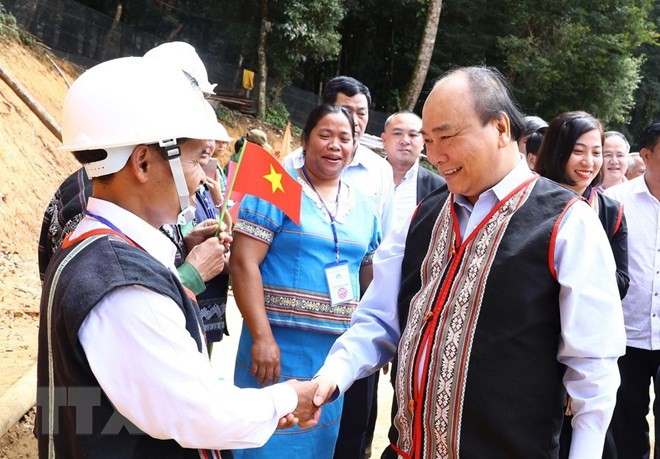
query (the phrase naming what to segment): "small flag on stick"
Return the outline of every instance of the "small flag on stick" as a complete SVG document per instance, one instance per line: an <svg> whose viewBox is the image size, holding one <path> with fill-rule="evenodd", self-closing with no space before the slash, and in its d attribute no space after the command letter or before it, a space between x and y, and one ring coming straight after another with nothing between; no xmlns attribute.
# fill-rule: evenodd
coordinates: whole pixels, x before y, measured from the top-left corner
<svg viewBox="0 0 660 459"><path fill-rule="evenodd" d="M234 174L230 171L226 197L233 197L232 193L238 192L255 196L270 202L284 212L296 225L300 225L300 215L302 192L302 187L277 161L274 157L261 147L251 142L245 142L244 147L237 164L234 168ZM226 199L220 217L223 218L228 200ZM236 203L233 207L237 207L240 203Z"/></svg>

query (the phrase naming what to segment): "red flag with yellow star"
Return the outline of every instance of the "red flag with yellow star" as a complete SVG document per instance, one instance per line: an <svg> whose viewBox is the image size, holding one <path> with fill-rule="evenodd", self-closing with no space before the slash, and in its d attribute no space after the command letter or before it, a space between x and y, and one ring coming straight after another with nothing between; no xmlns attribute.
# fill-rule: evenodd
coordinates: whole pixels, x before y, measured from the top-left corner
<svg viewBox="0 0 660 459"><path fill-rule="evenodd" d="M252 195L268 201L284 212L296 225L300 225L300 216L302 193L302 187L277 161L274 157L261 147L251 142L245 142L244 151L238 163L234 177L230 177L230 192L239 192Z"/></svg>

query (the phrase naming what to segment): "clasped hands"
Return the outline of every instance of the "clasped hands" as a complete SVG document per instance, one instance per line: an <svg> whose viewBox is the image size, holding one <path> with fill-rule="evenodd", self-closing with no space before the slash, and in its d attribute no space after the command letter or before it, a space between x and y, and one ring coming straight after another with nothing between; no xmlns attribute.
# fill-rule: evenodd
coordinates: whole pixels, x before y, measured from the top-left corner
<svg viewBox="0 0 660 459"><path fill-rule="evenodd" d="M281 419L278 424L278 429L283 429L298 425L303 429L315 426L318 422L320 417L322 405L328 402L336 388L336 384L328 379L323 377L319 377L309 381L288 380L285 384L292 385L298 396L298 405L294 411Z"/></svg>
<svg viewBox="0 0 660 459"><path fill-rule="evenodd" d="M287 380L286 384L292 385L298 396L298 405L293 412L280 419L278 428L283 429L298 425L302 428L308 428L317 424L320 416L322 406L330 400L336 388L336 383L325 377L320 376L310 381ZM255 377L258 383L264 386L277 383L280 377L280 352L279 347L273 339L257 340L253 343L251 352L252 360L251 374Z"/></svg>

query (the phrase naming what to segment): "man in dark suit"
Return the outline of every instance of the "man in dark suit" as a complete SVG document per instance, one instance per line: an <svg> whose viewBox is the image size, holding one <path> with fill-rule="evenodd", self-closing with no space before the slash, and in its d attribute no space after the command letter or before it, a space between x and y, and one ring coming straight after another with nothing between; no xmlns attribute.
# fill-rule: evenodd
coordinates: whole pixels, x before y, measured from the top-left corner
<svg viewBox="0 0 660 459"><path fill-rule="evenodd" d="M434 189L445 183L444 179L437 174L421 166L419 160L424 144L421 133L422 119L411 111L401 111L393 114L386 120L381 137L387 160L392 167L395 187L394 226L398 225L401 221L410 218L417 204Z"/></svg>

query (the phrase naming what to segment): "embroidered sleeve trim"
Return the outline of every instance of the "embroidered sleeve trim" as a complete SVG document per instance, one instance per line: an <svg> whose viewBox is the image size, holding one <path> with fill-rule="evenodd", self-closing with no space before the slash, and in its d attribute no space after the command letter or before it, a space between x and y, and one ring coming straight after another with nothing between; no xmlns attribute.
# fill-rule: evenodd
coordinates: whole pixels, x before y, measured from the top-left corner
<svg viewBox="0 0 660 459"><path fill-rule="evenodd" d="M247 235L263 241L270 245L274 237L274 233L270 230L264 227L248 221L239 219L233 230Z"/></svg>

